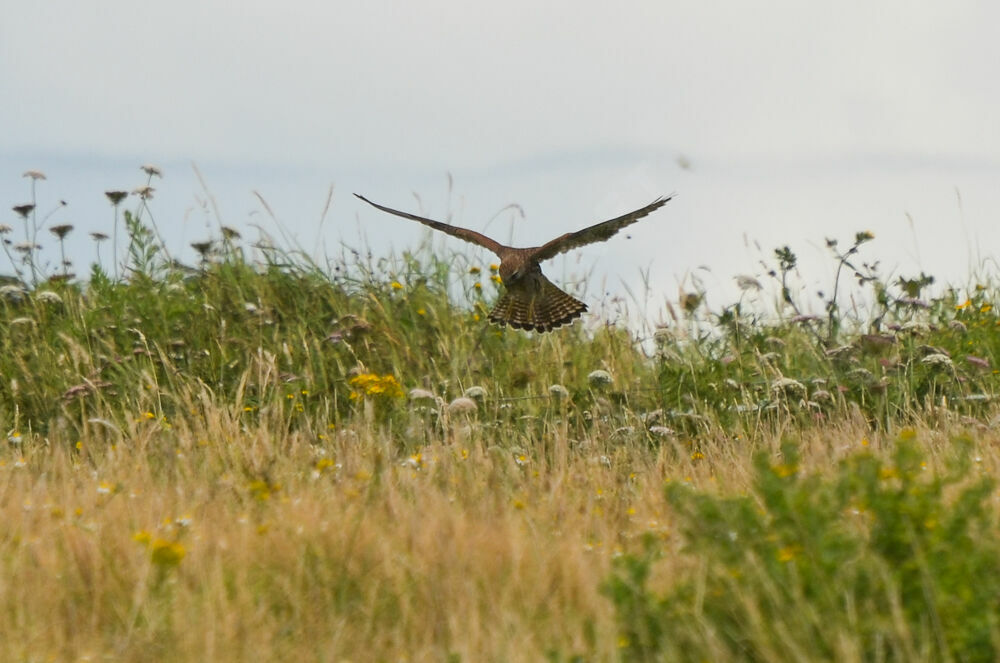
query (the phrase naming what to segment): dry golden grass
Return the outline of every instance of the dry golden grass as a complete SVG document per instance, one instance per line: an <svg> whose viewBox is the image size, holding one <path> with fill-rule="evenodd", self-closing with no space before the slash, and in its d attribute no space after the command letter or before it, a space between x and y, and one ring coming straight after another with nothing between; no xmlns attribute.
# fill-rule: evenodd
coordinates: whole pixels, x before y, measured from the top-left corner
<svg viewBox="0 0 1000 663"><path fill-rule="evenodd" d="M0 469L0 579L5 636L0 637L0 660L279 660L538 661L551 652L597 660L615 659L619 645L613 605L599 590L615 554L637 548L639 536L652 531L677 553L662 489L666 481L689 481L706 490L740 494L749 489L751 444L717 435L699 440L701 459L680 442L655 447L615 439L569 440L556 424L549 424L542 439L524 441L529 452L488 446L475 420L410 456L400 455L397 435L370 425L313 435L280 432L264 421L248 426L221 409L170 424L140 417L124 437L98 424L84 440L28 438L4 452ZM804 433L802 464L819 471L852 451L881 446L858 423ZM678 553L657 566L657 584L663 586L696 563ZM982 438L984 467L997 470L996 436ZM920 432L932 455L946 433ZM778 434L755 445L778 448Z"/></svg>

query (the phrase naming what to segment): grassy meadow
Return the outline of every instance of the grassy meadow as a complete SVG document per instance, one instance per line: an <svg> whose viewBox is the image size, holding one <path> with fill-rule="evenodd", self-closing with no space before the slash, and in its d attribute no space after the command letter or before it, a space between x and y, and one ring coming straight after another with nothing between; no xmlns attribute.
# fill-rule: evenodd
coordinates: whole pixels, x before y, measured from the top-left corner
<svg viewBox="0 0 1000 663"><path fill-rule="evenodd" d="M495 266L426 250L385 258L349 249L325 264L220 226L213 241L198 245L200 264L185 266L171 259L153 222L151 190L131 197L108 191L110 232L94 237L105 258L76 276L59 249L72 228L36 217L35 202L17 206L2 232L10 276L0 288L0 422L8 442L0 451L0 661L994 661L1000 651L1000 456L995 397L1000 387L997 278L984 275L963 287L943 287L927 275L883 277L876 268L877 243L868 232L829 246L837 278L819 304L797 300L795 251L777 247L760 281L740 276L744 298L721 308L696 288L668 306L666 325L637 331L592 321L541 336L488 326L484 318L501 287ZM864 309L841 309L847 291Z"/></svg>

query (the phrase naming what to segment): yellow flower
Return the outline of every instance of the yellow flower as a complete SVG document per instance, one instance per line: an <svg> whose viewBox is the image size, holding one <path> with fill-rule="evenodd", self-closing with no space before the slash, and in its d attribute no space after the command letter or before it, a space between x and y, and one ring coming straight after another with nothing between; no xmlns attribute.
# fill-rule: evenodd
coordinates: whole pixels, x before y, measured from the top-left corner
<svg viewBox="0 0 1000 663"><path fill-rule="evenodd" d="M403 285L397 281L393 281L390 285L391 289L398 290L403 289Z"/></svg>
<svg viewBox="0 0 1000 663"><path fill-rule="evenodd" d="M502 280L500 276L496 274L495 274L491 276L491 281L492 281L497 285L498 285L502 284Z"/></svg>
<svg viewBox="0 0 1000 663"><path fill-rule="evenodd" d="M143 545L148 545L151 541L151 535L149 531L145 530L139 530L132 535L132 539L137 542Z"/></svg>
<svg viewBox="0 0 1000 663"><path fill-rule="evenodd" d="M477 290L481 290L482 289L482 285L480 282L476 282L473 287Z"/></svg>
<svg viewBox="0 0 1000 663"><path fill-rule="evenodd" d="M489 269L494 272L498 271L499 267L500 266L494 263L489 265Z"/></svg>
<svg viewBox="0 0 1000 663"><path fill-rule="evenodd" d="M399 398L404 396L402 388L393 375L389 374L380 376L376 374L360 374L350 378L349 383L354 389L350 397L355 400L363 396L383 396L389 398Z"/></svg>
<svg viewBox="0 0 1000 663"><path fill-rule="evenodd" d="M173 542L162 539L157 539L151 543L151 558L153 563L162 567L171 567L176 566L182 561L186 554L186 550L180 542Z"/></svg>
<svg viewBox="0 0 1000 663"><path fill-rule="evenodd" d="M792 545L781 548L777 553L778 562L789 562L794 560L802 551L802 547L799 545Z"/></svg>
<svg viewBox="0 0 1000 663"><path fill-rule="evenodd" d="M966 301L962 303L955 306L956 311L957 310L963 310L968 307L972 305L971 299L967 299Z"/></svg>
<svg viewBox="0 0 1000 663"><path fill-rule="evenodd" d="M481 269L476 266L474 266L469 269L469 274L471 274L475 275L480 273Z"/></svg>
<svg viewBox="0 0 1000 663"><path fill-rule="evenodd" d="M987 303L984 303L980 308L980 313L987 313L991 311L992 309L992 305Z"/></svg>

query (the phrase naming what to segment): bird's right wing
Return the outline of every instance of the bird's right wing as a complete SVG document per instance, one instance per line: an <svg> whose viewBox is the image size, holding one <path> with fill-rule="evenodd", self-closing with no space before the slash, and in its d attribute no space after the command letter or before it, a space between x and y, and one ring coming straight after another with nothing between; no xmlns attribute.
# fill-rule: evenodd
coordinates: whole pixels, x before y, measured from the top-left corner
<svg viewBox="0 0 1000 663"><path fill-rule="evenodd" d="M658 198L650 204L642 208L613 219L597 224L576 232L565 234L541 246L534 256L538 262L550 259L561 253L595 242L605 241L627 226L632 224L656 210L671 200L672 196Z"/></svg>
<svg viewBox="0 0 1000 663"><path fill-rule="evenodd" d="M400 211L377 204L358 194L354 194L356 197L382 211L398 216L419 222L434 229L483 247L498 255L503 246L489 237L475 231L455 226L412 214Z"/></svg>

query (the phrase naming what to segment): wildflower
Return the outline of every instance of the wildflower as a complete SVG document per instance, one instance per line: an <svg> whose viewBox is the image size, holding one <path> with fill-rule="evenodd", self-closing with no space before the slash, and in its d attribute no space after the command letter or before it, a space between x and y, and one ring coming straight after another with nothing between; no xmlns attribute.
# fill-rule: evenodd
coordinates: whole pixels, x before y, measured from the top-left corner
<svg viewBox="0 0 1000 663"><path fill-rule="evenodd" d="M672 334L669 328L665 327L658 327L653 334L653 339L656 344L663 345L667 343L671 340Z"/></svg>
<svg viewBox="0 0 1000 663"><path fill-rule="evenodd" d="M932 353L921 359L921 363L932 366L948 367L952 367L952 360L946 354L940 353Z"/></svg>
<svg viewBox="0 0 1000 663"><path fill-rule="evenodd" d="M149 185L142 185L144 186L137 187L131 192L139 197L144 200L152 199L155 188Z"/></svg>
<svg viewBox="0 0 1000 663"><path fill-rule="evenodd" d="M452 414L457 414L477 411L478 407L476 403L473 399L464 396L454 399L448 406L448 412Z"/></svg>
<svg viewBox="0 0 1000 663"><path fill-rule="evenodd" d="M991 311L992 309L992 305L988 303L985 303L981 305L980 310L979 308L980 313L987 313Z"/></svg>
<svg viewBox="0 0 1000 663"><path fill-rule="evenodd" d="M140 167L148 176L152 177L154 176L162 178L162 170L157 166L150 164L145 164Z"/></svg>
<svg viewBox="0 0 1000 663"><path fill-rule="evenodd" d="M973 355L966 355L965 359L969 363L977 367L987 369L991 366L989 359L983 358L978 357Z"/></svg>
<svg viewBox="0 0 1000 663"><path fill-rule="evenodd" d="M95 242L100 242L109 239L109 236L106 234L98 231L90 232L90 235Z"/></svg>
<svg viewBox="0 0 1000 663"><path fill-rule="evenodd" d="M173 542L162 539L157 539L150 544L151 558L153 563L164 568L177 566L182 561L186 554L186 549L180 542L174 541Z"/></svg>
<svg viewBox="0 0 1000 663"><path fill-rule="evenodd" d="M651 426L648 430L648 432L657 437L669 437L674 435L674 430L668 427L659 425L654 425L656 426Z"/></svg>
<svg viewBox="0 0 1000 663"><path fill-rule="evenodd" d="M225 240L238 240L241 238L241 234L236 230L232 228L225 226L221 226L221 232Z"/></svg>
<svg viewBox="0 0 1000 663"><path fill-rule="evenodd" d="M25 204L12 207L12 210L24 219L34 210L35 206L34 204Z"/></svg>
<svg viewBox="0 0 1000 663"><path fill-rule="evenodd" d="M775 465L771 468L775 475L781 478L786 478L797 473L799 468L796 464L782 463Z"/></svg>
<svg viewBox="0 0 1000 663"><path fill-rule="evenodd" d="M17 461L15 461L14 466L16 468L21 468L26 467L27 464L26 461L23 457L19 457Z"/></svg>
<svg viewBox="0 0 1000 663"><path fill-rule="evenodd" d="M51 304L62 304L63 301L60 295L52 291L47 290L38 292L35 295L35 299L38 301Z"/></svg>
<svg viewBox="0 0 1000 663"><path fill-rule="evenodd" d="M113 487L111 484L106 481L101 481L98 485L97 490L98 494L105 495L111 494Z"/></svg>
<svg viewBox="0 0 1000 663"><path fill-rule="evenodd" d="M434 400L435 398L434 394L430 391L425 389L415 388L410 390L408 394L408 398L415 401L418 400Z"/></svg>
<svg viewBox="0 0 1000 663"><path fill-rule="evenodd" d="M21 253L27 254L33 251L42 249L41 245L33 243L27 242L23 242L14 245L14 250Z"/></svg>
<svg viewBox="0 0 1000 663"><path fill-rule="evenodd" d="M42 171L34 169L30 169L23 173L22 177L27 177L33 180L47 180L46 175Z"/></svg>
<svg viewBox="0 0 1000 663"><path fill-rule="evenodd" d="M469 268L469 272L467 273L474 275L480 274L481 270L478 266L474 266Z"/></svg>
<svg viewBox="0 0 1000 663"><path fill-rule="evenodd" d="M552 397L556 399L564 399L569 397L569 392L566 387L560 384L554 384L549 387L549 392Z"/></svg>
<svg viewBox="0 0 1000 663"><path fill-rule="evenodd" d="M488 395L484 387L478 386L470 386L463 394L464 397L477 400L482 400Z"/></svg>
<svg viewBox="0 0 1000 663"><path fill-rule="evenodd" d="M796 544L784 547L778 550L777 555L778 561L783 563L792 561L802 553L802 547Z"/></svg>
<svg viewBox="0 0 1000 663"><path fill-rule="evenodd" d="M588 381L592 387L599 387L609 385L612 381L612 377L608 371L600 369L592 371L588 374Z"/></svg>
<svg viewBox="0 0 1000 663"><path fill-rule="evenodd" d="M491 263L489 266L490 271L494 272L498 271L499 267L500 266L494 263Z"/></svg>
<svg viewBox="0 0 1000 663"><path fill-rule="evenodd" d="M530 461L524 453L520 453L515 456L515 463L519 466L526 466Z"/></svg>
<svg viewBox="0 0 1000 663"><path fill-rule="evenodd" d="M502 283L502 279L499 275L495 274L490 277L492 282L496 285L501 285Z"/></svg>
<svg viewBox="0 0 1000 663"><path fill-rule="evenodd" d="M482 285L480 282L476 282L473 286L475 290L480 290L482 289Z"/></svg>
<svg viewBox="0 0 1000 663"><path fill-rule="evenodd" d="M813 392L812 396L812 400L817 402L826 401L832 401L833 398L830 392L822 389L820 389Z"/></svg>
<svg viewBox="0 0 1000 663"><path fill-rule="evenodd" d="M363 396L390 397L403 397L404 393L396 378L390 374L379 376L375 374L358 374L349 379L349 383L354 389L350 397L352 399L357 399Z"/></svg>
<svg viewBox="0 0 1000 663"><path fill-rule="evenodd" d="M9 234L13 230L11 226L4 224L0 224L0 235L5 234Z"/></svg>
<svg viewBox="0 0 1000 663"><path fill-rule="evenodd" d="M789 378L782 377L773 381L771 389L775 392L790 392L794 391L799 392L804 392L805 388L803 384L796 380Z"/></svg>
<svg viewBox="0 0 1000 663"><path fill-rule="evenodd" d="M75 227L71 224L62 224L51 227L49 230L51 233L61 240L65 238Z"/></svg>
<svg viewBox="0 0 1000 663"><path fill-rule="evenodd" d="M25 289L18 285L12 284L8 284L0 287L0 297L13 302L18 302L22 300L27 293Z"/></svg>
<svg viewBox="0 0 1000 663"><path fill-rule="evenodd" d="M145 545L149 545L152 539L150 532L147 530L139 530L132 535L132 539L138 543Z"/></svg>
<svg viewBox="0 0 1000 663"><path fill-rule="evenodd" d="M189 514L185 514L177 518L175 518L174 522L178 527L185 528L189 527L192 524L193 520L192 516Z"/></svg>
<svg viewBox="0 0 1000 663"><path fill-rule="evenodd" d="M403 289L404 286L399 282L398 281L394 281L390 283L390 287L394 290L398 290Z"/></svg>
<svg viewBox="0 0 1000 663"><path fill-rule="evenodd" d="M416 313L421 316L425 316L426 315L426 311L424 308L421 308L417 309Z"/></svg>
<svg viewBox="0 0 1000 663"><path fill-rule="evenodd" d="M114 190L104 192L107 198L108 198L112 205L116 207L123 199L127 197L128 193L124 191Z"/></svg>
<svg viewBox="0 0 1000 663"><path fill-rule="evenodd" d="M955 309L958 310L963 310L971 306L972 304L971 299L966 299L963 303L955 305Z"/></svg>
<svg viewBox="0 0 1000 663"><path fill-rule="evenodd" d="M701 452L695 452L691 454L691 460L694 461L701 460L705 458L704 454Z"/></svg>
<svg viewBox="0 0 1000 663"><path fill-rule="evenodd" d="M22 434L18 431L14 431L8 435L8 442L12 445L16 446L21 444L23 440L22 439Z"/></svg>
<svg viewBox="0 0 1000 663"><path fill-rule="evenodd" d="M212 241L201 241L199 242L192 242L190 245L204 260L212 248Z"/></svg>

